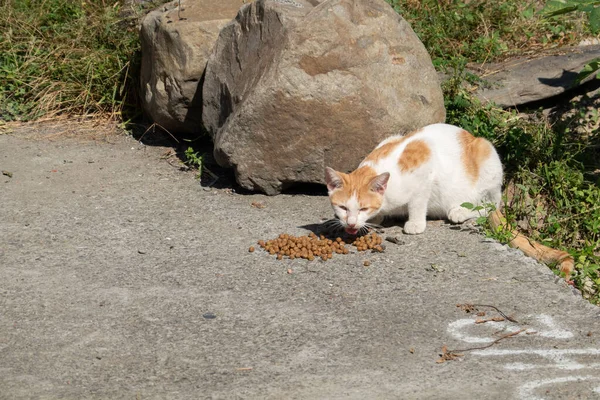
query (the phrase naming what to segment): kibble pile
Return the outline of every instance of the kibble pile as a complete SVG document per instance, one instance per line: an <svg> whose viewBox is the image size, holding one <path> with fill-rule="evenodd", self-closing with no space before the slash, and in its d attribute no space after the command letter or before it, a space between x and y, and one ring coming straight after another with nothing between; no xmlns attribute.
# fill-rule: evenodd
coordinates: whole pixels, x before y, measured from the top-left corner
<svg viewBox="0 0 600 400"><path fill-rule="evenodd" d="M358 251L362 251L371 250L382 252L384 250L382 244L383 241L381 237L374 232L372 232L367 235L356 238L352 244L352 245L356 246Z"/></svg>
<svg viewBox="0 0 600 400"><path fill-rule="evenodd" d="M339 237L332 239L327 238L323 235L318 236L311 232L308 236L295 236L287 234L281 234L275 239L266 241L260 240L258 244L261 248L268 252L272 255L276 255L278 260L287 257L291 259L300 258L311 261L316 258L320 258L325 261L332 258L334 253L341 254L349 254L347 244L343 239ZM355 239L351 244L355 246L358 251L363 251L370 250L382 252L384 249L382 245L382 239L376 233L372 232L367 235ZM249 249L250 253L256 250L252 245Z"/></svg>

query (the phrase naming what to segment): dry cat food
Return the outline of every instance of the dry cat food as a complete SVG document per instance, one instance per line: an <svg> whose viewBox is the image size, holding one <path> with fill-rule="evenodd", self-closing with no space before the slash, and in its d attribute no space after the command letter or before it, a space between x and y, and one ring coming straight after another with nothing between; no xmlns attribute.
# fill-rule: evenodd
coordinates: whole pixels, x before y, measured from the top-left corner
<svg viewBox="0 0 600 400"><path fill-rule="evenodd" d="M382 245L383 240L376 232L372 232L367 235L356 238L352 244L352 245L356 246L358 251L374 250L375 251L382 252L384 249Z"/></svg>
<svg viewBox="0 0 600 400"><path fill-rule="evenodd" d="M263 240L258 241L258 245L270 254L275 255L279 261L285 257L292 259L301 258L311 261L316 258L320 258L325 261L332 258L334 253L341 254L349 254L347 243L340 237L333 239L327 238L323 235L318 236L311 232L308 236L297 236L286 234L281 234L275 239L265 241ZM383 251L382 240L375 232L369 233L371 234L356 238L352 244L360 251L372 250L375 251ZM254 246L250 246L249 252L255 251Z"/></svg>

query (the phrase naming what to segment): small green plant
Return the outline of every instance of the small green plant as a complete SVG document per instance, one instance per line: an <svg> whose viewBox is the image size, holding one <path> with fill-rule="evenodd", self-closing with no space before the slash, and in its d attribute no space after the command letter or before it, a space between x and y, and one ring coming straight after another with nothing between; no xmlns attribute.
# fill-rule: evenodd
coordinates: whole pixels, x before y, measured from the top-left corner
<svg viewBox="0 0 600 400"><path fill-rule="evenodd" d="M496 210L495 204L488 203L481 205L476 206L469 202L465 202L461 204L461 207L465 208L474 212L476 212L480 215L476 219L476 223L483 226L483 225L487 224L488 218L488 214Z"/></svg>
<svg viewBox="0 0 600 400"><path fill-rule="evenodd" d="M496 211L496 206L491 203L484 203L486 204L476 206L469 202L461 203L461 206L472 211L478 212L479 216L475 220L476 224L482 227L483 231L487 236L495 239L501 243L507 244L512 240L514 236L513 232L514 228L514 219L503 218L503 223L495 228L494 228L490 222L489 215Z"/></svg>
<svg viewBox="0 0 600 400"><path fill-rule="evenodd" d="M205 157L198 152L194 150L194 148L190 146L184 151L185 164L192 168L196 168L198 171L198 177L202 175L203 158Z"/></svg>

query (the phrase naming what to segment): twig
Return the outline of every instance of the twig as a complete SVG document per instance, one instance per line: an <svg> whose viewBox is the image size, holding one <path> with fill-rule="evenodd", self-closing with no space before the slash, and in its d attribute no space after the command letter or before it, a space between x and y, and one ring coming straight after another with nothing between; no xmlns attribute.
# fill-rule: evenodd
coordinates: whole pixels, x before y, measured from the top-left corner
<svg viewBox="0 0 600 400"><path fill-rule="evenodd" d="M475 324L480 324L488 322L498 322L505 321L505 318L503 317L491 317L493 318L481 319L477 319L475 322Z"/></svg>
<svg viewBox="0 0 600 400"><path fill-rule="evenodd" d="M503 313L503 312L496 307L492 305L474 304L472 305L475 307L489 307L494 309L503 317L507 320L512 322L515 323L519 323L519 322Z"/></svg>
<svg viewBox="0 0 600 400"><path fill-rule="evenodd" d="M146 130L139 139L139 143L143 144L142 141L143 137L147 134L146 133L152 129L152 130L154 134L155 128L157 126L167 133L178 143L180 143L180 141L172 134L165 128L159 124L155 122L150 126Z"/></svg>
<svg viewBox="0 0 600 400"><path fill-rule="evenodd" d="M496 307L492 305L476 304L472 304L466 303L464 304L457 304L457 307L461 307L460 308L468 313L473 311L478 307L489 307L494 309L503 317L507 320L512 322L515 323L520 323L514 319L513 318L508 316Z"/></svg>
<svg viewBox="0 0 600 400"><path fill-rule="evenodd" d="M204 187L210 187L214 185L219 179L219 177L214 173L204 166L202 166L202 173L206 173L213 179Z"/></svg>
<svg viewBox="0 0 600 400"><path fill-rule="evenodd" d="M475 350L482 350L491 347L496 344L502 340L510 337L515 336L527 330L525 329L520 329L520 330L507 334L495 340L489 344L484 346L468 348L466 349L461 349L448 351L449 354L454 354L459 352L463 352Z"/></svg>

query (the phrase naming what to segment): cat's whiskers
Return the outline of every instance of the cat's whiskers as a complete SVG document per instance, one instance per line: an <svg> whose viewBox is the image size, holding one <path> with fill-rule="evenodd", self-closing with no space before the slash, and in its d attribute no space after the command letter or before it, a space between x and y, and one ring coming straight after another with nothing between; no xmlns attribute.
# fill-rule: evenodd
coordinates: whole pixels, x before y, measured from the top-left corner
<svg viewBox="0 0 600 400"><path fill-rule="evenodd" d="M328 220L321 223L321 225L325 231L330 232L334 231L332 232L343 230L344 228L342 221L337 218L333 218Z"/></svg>
<svg viewBox="0 0 600 400"><path fill-rule="evenodd" d="M359 236L367 234L369 232L369 228L366 223L365 225L364 225L358 229L357 236Z"/></svg>
<svg viewBox="0 0 600 400"><path fill-rule="evenodd" d="M366 222L364 225L365 227L373 229L382 229L383 227L383 226L378 224Z"/></svg>

